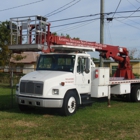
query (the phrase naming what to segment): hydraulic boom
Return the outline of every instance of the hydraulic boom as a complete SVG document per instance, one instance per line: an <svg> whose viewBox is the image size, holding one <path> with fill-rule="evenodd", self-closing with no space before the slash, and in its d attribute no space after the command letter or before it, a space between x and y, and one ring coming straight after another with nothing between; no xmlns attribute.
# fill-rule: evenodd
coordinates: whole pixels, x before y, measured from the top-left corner
<svg viewBox="0 0 140 140"><path fill-rule="evenodd" d="M115 61L119 63L117 70L114 75L114 77L123 77L126 79L133 79L135 78L132 72L132 68L130 64L130 59L128 55L128 50L124 47L115 46L97 43L95 42L91 42L63 37L53 35L50 31L50 23L47 23L45 18L44 18L40 16L36 16L34 21L36 22L34 24L30 24L31 22L31 16L30 18L26 17L28 19L24 19L20 20L19 18L17 19L11 19L11 44L12 45L8 47L15 52L28 51L33 51L42 50L42 52L47 53L58 51L58 47L60 51L67 51L65 50L74 51L76 50L79 51L81 47L81 51L85 51L94 49L95 51L99 51L101 56L106 59L110 57L114 59ZM12 27L14 23L15 26L16 24L17 32L15 32L15 28L13 29ZM27 37L27 42L25 43L26 42L23 43L25 36ZM13 45L13 39L15 39L16 37L16 44ZM68 46L72 46L71 50L70 48L69 50ZM25 35L24 33L27 32L27 34ZM16 23L15 23L16 20L18 22ZM28 22L26 24L25 20L26 21ZM13 20L14 22L13 24L12 22Z"/></svg>

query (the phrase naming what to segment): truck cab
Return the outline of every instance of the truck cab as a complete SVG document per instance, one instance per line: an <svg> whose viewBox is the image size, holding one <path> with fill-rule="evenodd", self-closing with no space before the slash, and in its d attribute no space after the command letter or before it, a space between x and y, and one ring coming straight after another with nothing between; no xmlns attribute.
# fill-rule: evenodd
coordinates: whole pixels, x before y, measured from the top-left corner
<svg viewBox="0 0 140 140"><path fill-rule="evenodd" d="M17 88L16 95L17 101L21 110L27 109L29 106L33 106L51 108L59 108L61 109L63 114L66 115L70 115L74 114L77 108L80 104L91 103L90 97L91 87L91 71L92 67L96 67L90 58L90 55L85 53L50 53L48 54L40 54L37 65L36 71L27 74L21 78L19 84Z"/></svg>

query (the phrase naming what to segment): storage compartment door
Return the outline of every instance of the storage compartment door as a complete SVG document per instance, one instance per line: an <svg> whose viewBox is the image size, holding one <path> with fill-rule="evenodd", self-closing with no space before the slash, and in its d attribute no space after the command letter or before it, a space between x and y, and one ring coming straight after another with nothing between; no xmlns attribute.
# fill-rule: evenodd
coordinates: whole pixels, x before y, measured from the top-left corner
<svg viewBox="0 0 140 140"><path fill-rule="evenodd" d="M123 94L127 94L131 92L130 85L130 83L123 83L116 85L112 85L111 88L111 94L119 95Z"/></svg>
<svg viewBox="0 0 140 140"><path fill-rule="evenodd" d="M102 97L107 97L109 92L109 86L92 86L91 89L91 97L99 98Z"/></svg>

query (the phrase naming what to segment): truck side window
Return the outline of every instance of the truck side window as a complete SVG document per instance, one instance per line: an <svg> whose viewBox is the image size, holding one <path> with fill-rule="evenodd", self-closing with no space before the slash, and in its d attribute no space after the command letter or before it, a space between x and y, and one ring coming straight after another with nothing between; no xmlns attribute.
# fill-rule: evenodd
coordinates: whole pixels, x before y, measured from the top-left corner
<svg viewBox="0 0 140 140"><path fill-rule="evenodd" d="M77 69L77 73L83 73L83 72L85 69L85 61L86 63L85 59L87 59L83 57L79 57L78 60Z"/></svg>

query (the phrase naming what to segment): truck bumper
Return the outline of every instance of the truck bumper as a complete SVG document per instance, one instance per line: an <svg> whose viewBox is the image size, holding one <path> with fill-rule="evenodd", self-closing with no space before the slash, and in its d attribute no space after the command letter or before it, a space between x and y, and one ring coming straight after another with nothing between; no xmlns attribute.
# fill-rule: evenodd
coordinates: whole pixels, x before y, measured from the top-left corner
<svg viewBox="0 0 140 140"><path fill-rule="evenodd" d="M54 98L45 98L31 97L24 96L16 95L16 100L18 104L26 105L31 106L43 107L50 108L61 108L63 104L63 99L58 98L52 99Z"/></svg>

